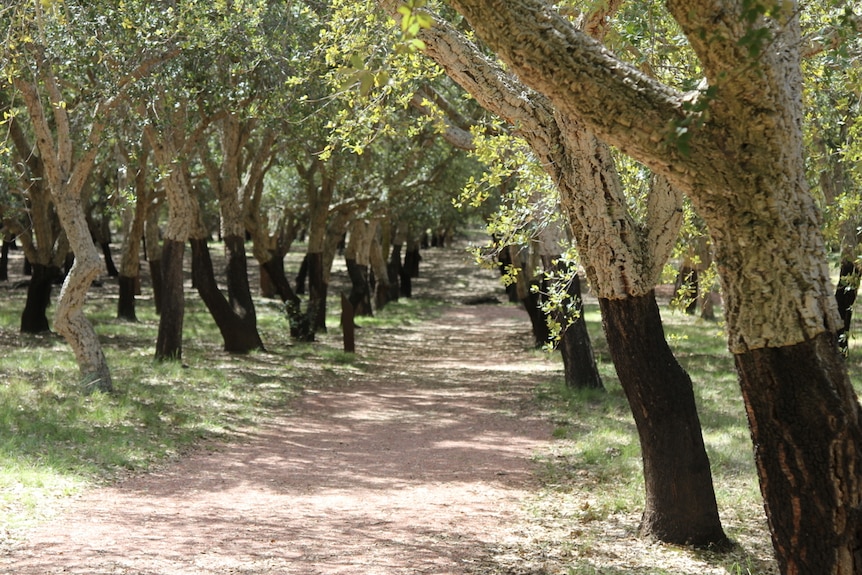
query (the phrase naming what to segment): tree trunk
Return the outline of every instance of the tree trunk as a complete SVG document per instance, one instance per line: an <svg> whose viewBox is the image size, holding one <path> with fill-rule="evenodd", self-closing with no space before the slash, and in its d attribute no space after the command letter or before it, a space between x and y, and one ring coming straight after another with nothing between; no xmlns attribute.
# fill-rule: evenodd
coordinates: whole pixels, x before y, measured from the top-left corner
<svg viewBox="0 0 862 575"><path fill-rule="evenodd" d="M849 352L849 341L853 310L853 305L856 299L860 281L860 274L855 261L842 260L840 267L840 275L835 294L838 309L842 322L838 330L838 343L841 353L846 357Z"/></svg>
<svg viewBox="0 0 862 575"><path fill-rule="evenodd" d="M862 570L862 478L858 467L862 457L862 434L860 430L860 407L835 344L835 335L827 332L803 343L776 348L762 348L734 355L755 445L755 456L777 559L782 574L830 573L858 575Z"/></svg>
<svg viewBox="0 0 862 575"><path fill-rule="evenodd" d="M303 258L295 279L296 289L295 291L297 295L302 295L306 294L306 286L308 275L308 255L306 254Z"/></svg>
<svg viewBox="0 0 862 575"><path fill-rule="evenodd" d="M136 311L136 292L138 288L138 278L120 275L118 281L119 293L117 309L117 318L133 322L137 322Z"/></svg>
<svg viewBox="0 0 862 575"><path fill-rule="evenodd" d="M498 254L498 266L501 276L505 276L508 272L508 267L514 263L510 252L510 246L506 246L501 248ZM505 284L505 290L509 303L519 303L520 299L518 293L517 282Z"/></svg>
<svg viewBox="0 0 862 575"><path fill-rule="evenodd" d="M401 280L402 276L402 268L401 253L402 245L399 243L393 243L387 267L388 282L390 287L389 292L389 301L397 301L402 294Z"/></svg>
<svg viewBox="0 0 862 575"><path fill-rule="evenodd" d="M119 277L119 272L113 261L112 252L110 245L110 243L106 241L107 242L101 242L100 245L105 263L106 273L111 277Z"/></svg>
<svg viewBox="0 0 862 575"><path fill-rule="evenodd" d="M306 255L308 262L308 282L309 288L308 311L307 313L312 331L316 333L326 333L326 300L328 287L324 279L324 274L323 253L319 252L310 253Z"/></svg>
<svg viewBox="0 0 862 575"><path fill-rule="evenodd" d="M59 267L51 265L31 264L32 275L29 282L25 306L21 318L20 333L38 334L51 331L47 315L47 310L50 304L50 298L53 285L61 275L61 271Z"/></svg>
<svg viewBox="0 0 862 575"><path fill-rule="evenodd" d="M350 224L350 238L344 253L348 275L351 282L351 288L349 298L354 315L367 316L374 315L371 303L371 287L369 279L372 243L376 234L378 222L374 220L356 219Z"/></svg>
<svg viewBox="0 0 862 575"><path fill-rule="evenodd" d="M411 278L419 278L419 268L422 257L421 256L419 242L409 242L404 259L404 266L406 274Z"/></svg>
<svg viewBox="0 0 862 575"><path fill-rule="evenodd" d="M567 289L568 294L574 303L578 315L566 325L561 317L559 321L565 326L558 346L564 365L566 387L584 389L605 389L599 374L584 317L579 276L575 272ZM566 266L561 261L557 266Z"/></svg>
<svg viewBox="0 0 862 575"><path fill-rule="evenodd" d="M148 260L148 264L152 286L153 296L154 310L157 315L161 315L162 309L163 291L163 275L161 261L161 255L157 258L151 259Z"/></svg>
<svg viewBox="0 0 862 575"><path fill-rule="evenodd" d="M180 360L182 356L182 337L184 316L183 269L184 243L166 238L163 242L163 248L161 260L161 278L162 290L161 313L155 355L155 360Z"/></svg>
<svg viewBox="0 0 862 575"><path fill-rule="evenodd" d="M149 153L149 147L144 138L138 158L138 163L135 176L135 203L133 208L128 205L124 207L124 231L120 262L119 281L119 293L117 317L131 321L136 321L136 297L139 293L140 285L140 250L149 211L149 207L152 203L152 193L148 185L147 172ZM157 234L152 240L158 242Z"/></svg>
<svg viewBox="0 0 862 575"><path fill-rule="evenodd" d="M621 299L599 299L610 352L621 384L631 407L640 438L646 494L641 533L665 542L701 546L727 542L718 515L709 463L705 450L690 377L677 362L666 342L654 291L644 296Z"/></svg>
<svg viewBox="0 0 862 575"><path fill-rule="evenodd" d="M225 235L223 239L227 255L227 266L226 271L229 303L236 314L245 322L252 324L256 333L256 312L251 294L251 289L248 277L248 266L245 248L245 241L243 236Z"/></svg>
<svg viewBox="0 0 862 575"><path fill-rule="evenodd" d="M343 351L349 353L355 353L355 326L354 319L355 315L353 306L348 298L342 293L341 300L341 305L342 309L341 318L341 324L343 332Z"/></svg>
<svg viewBox="0 0 862 575"><path fill-rule="evenodd" d="M361 265L352 259L347 259L346 264L348 275L351 282L351 290L348 298L352 307L353 315L368 316L374 315L371 304L371 291L369 281L369 270L368 266Z"/></svg>
<svg viewBox="0 0 862 575"><path fill-rule="evenodd" d="M8 256L11 243L10 241L4 238L2 241L2 247L0 247L0 281L8 281Z"/></svg>
<svg viewBox="0 0 862 575"><path fill-rule="evenodd" d="M531 325L534 342L536 348L541 348L550 342L550 333L547 322L547 316L542 309L541 295L527 288L527 293L521 301L531 321Z"/></svg>
<svg viewBox="0 0 862 575"><path fill-rule="evenodd" d="M389 275L381 244L375 233L370 250L370 259L373 276L376 280L374 288L374 304L377 310L381 310L388 303L390 295Z"/></svg>
<svg viewBox="0 0 862 575"><path fill-rule="evenodd" d="M250 310L234 303L233 305L223 296L217 284L206 238L190 238L192 254L192 275L198 292L208 309L220 331L224 342L224 351L231 353L246 353L264 348L257 329L253 306ZM238 274L242 271L235 268L245 267L234 262L234 269L228 266L229 282L231 273ZM242 245L242 238L233 237L224 239ZM248 289L247 275L245 285ZM241 281L233 277L234 281Z"/></svg>
<svg viewBox="0 0 862 575"><path fill-rule="evenodd" d="M541 295L531 288L538 283L531 273L535 267L528 263L526 268L522 265L521 256L521 250L516 246L512 245L507 248L510 264L515 271L514 289L518 299L523 305L531 321L531 326L536 348L541 348L550 341L550 333L545 312L541 308Z"/></svg>

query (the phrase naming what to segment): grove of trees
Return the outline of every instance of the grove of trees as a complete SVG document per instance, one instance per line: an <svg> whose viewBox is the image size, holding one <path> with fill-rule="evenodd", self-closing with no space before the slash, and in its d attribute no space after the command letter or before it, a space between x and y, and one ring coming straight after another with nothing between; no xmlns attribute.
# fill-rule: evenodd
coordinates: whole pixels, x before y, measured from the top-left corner
<svg viewBox="0 0 862 575"><path fill-rule="evenodd" d="M749 0L608 0L597 2L526 0L376 1L174 0L13 0L0 9L2 31L0 210L5 255L13 241L23 249L31 272L20 331L62 334L77 359L83 391L111 391L115 383L84 305L91 283L105 273L119 276L118 319L134 322L144 256L160 321L154 359L182 360L185 264L230 353L247 353L266 348L257 328L254 291L282 300L290 334L308 342L325 329L331 268L342 247L352 289L343 299L353 313L372 314L395 298L410 296L423 241L442 244L471 217L488 223L489 245L480 252L500 264L513 295L531 313L537 345L559 346L570 386L602 388L580 311L580 270L599 305L610 352L639 433L646 494L640 533L669 543L726 546L690 378L667 344L655 292L673 264L685 262L678 284L689 286L690 270L714 269L719 279L729 351L735 359L773 544L781 573L862 573L862 413L847 370L852 309L859 283L860 89L862 14L850 0L808 3ZM224 248L227 284L220 287L210 250L216 242ZM301 270L285 270L284 257L300 240L305 250ZM122 238L119 269L111 262L111 234ZM52 321L47 316L53 286L62 281ZM250 285L249 266L260 268L261 286Z"/></svg>

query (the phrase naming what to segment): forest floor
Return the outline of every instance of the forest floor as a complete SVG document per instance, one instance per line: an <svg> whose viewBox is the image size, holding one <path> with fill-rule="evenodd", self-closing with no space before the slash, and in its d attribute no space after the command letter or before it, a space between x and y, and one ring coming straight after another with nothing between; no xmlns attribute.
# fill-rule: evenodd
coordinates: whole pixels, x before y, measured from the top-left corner
<svg viewBox="0 0 862 575"><path fill-rule="evenodd" d="M446 302L432 320L395 326L360 328L357 333L357 362L337 370L317 371L299 397L229 443L210 441L149 473L134 474L114 484L92 488L76 498L55 518L30 530L22 540L0 553L0 574L21 575L72 573L93 575L292 574L405 574L726 573L730 570L691 550L660 545L636 538L637 514L592 517L590 530L603 532L603 542L591 542L589 561L579 564L574 540L587 534L576 518L551 511L543 494L542 460L555 452L554 424L536 400L536 387L562 378L560 361L532 349L527 315L511 305L467 305L469 297L502 293L493 271L474 271L469 277L461 275L470 263L450 264L455 250L430 251L414 290L443 292Z"/></svg>

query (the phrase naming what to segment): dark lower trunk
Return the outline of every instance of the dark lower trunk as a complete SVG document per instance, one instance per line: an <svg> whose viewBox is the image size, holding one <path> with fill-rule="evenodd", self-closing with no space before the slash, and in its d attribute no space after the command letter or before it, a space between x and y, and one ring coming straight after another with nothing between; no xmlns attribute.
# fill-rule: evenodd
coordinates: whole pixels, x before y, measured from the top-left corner
<svg viewBox="0 0 862 575"><path fill-rule="evenodd" d="M402 268L401 253L402 245L398 244L393 244L389 260L387 264L387 270L389 282L389 301L398 301L401 294L401 284Z"/></svg>
<svg viewBox="0 0 862 575"><path fill-rule="evenodd" d="M103 242L100 244L105 262L106 270L107 274L111 277L118 277L119 273L116 267L112 257L112 251L109 242Z"/></svg>
<svg viewBox="0 0 862 575"><path fill-rule="evenodd" d="M8 281L8 255L10 247L10 242L4 239L2 242L2 247L0 247L0 281Z"/></svg>
<svg viewBox="0 0 862 575"><path fill-rule="evenodd" d="M862 435L860 407L835 342L835 334L824 333L806 342L786 347L758 349L734 356L755 448L755 458L773 542L781 573L862 574L862 475Z"/></svg>
<svg viewBox="0 0 862 575"><path fill-rule="evenodd" d="M265 266L261 265L259 267L259 292L261 297L266 298L274 298L279 295L274 282L270 274L267 270ZM282 263L282 274L283 270L283 260Z"/></svg>
<svg viewBox="0 0 862 575"><path fill-rule="evenodd" d="M295 279L296 287L295 293L299 295L304 295L306 292L306 285L308 274L308 255L306 254L303 259L300 266L299 270Z"/></svg>
<svg viewBox="0 0 862 575"><path fill-rule="evenodd" d="M258 349L263 349L263 343L257 330L257 321L252 307L251 312L237 313L237 307L222 295L215 278L212 261L206 239L190 239L192 250L192 275L196 289L218 327L224 342L224 350L229 353L246 353ZM244 285L248 288L248 274Z"/></svg>
<svg viewBox="0 0 862 575"><path fill-rule="evenodd" d="M183 286L184 282L183 265L184 243L165 238L163 245L161 261L161 282L162 286L159 327L155 355L156 360L180 360L182 356L182 337L184 317L184 299Z"/></svg>
<svg viewBox="0 0 862 575"><path fill-rule="evenodd" d="M117 318L129 321L137 321L136 312L136 293L138 286L138 278L120 275L118 280L119 290L119 294L117 312Z"/></svg>
<svg viewBox="0 0 862 575"><path fill-rule="evenodd" d="M565 374L565 382L568 388L595 389L605 389L598 371L589 335L584 317L579 276L575 273L567 288L567 293L574 305L576 316L568 320L559 317L560 324L565 325L558 347L563 361Z"/></svg>
<svg viewBox="0 0 862 575"><path fill-rule="evenodd" d="M418 247L408 248L404 257L404 266L406 274L411 278L419 278L419 267L421 260L420 248Z"/></svg>
<svg viewBox="0 0 862 575"><path fill-rule="evenodd" d="M311 328L314 333L326 332L326 309L327 285L324 280L323 257L323 253L315 252L317 253L308 253L306 257L308 261L308 280L309 288L308 311L308 316Z"/></svg>
<svg viewBox="0 0 862 575"><path fill-rule="evenodd" d="M25 306L21 317L20 332L25 333L36 334L50 331L47 310L50 304L51 294L53 286L62 274L59 267L40 264L31 264L31 277L29 282Z"/></svg>
<svg viewBox="0 0 862 575"><path fill-rule="evenodd" d="M231 353L247 353L254 350L263 349L263 345L256 327L256 320L253 308L249 311L239 307L242 311L238 313L238 308L225 298L219 289L215 277L212 262L206 239L190 239L192 255L192 274L197 291L213 318L222 336L224 344L224 351ZM248 284L246 275L246 289Z"/></svg>
<svg viewBox="0 0 862 575"><path fill-rule="evenodd" d="M642 534L669 543L703 546L727 542L719 519L708 458L705 450L690 377L679 364L667 344L654 292L647 295L616 300L599 299L608 345L620 382L630 405L638 431L642 452L646 496L641 530Z"/></svg>
<svg viewBox="0 0 862 575"><path fill-rule="evenodd" d="M346 259L346 265L349 278L351 282L351 287L349 298L354 314L361 316L369 316L373 315L371 303L371 291L369 281L369 270L368 266L359 265L356 260L350 259Z"/></svg>
<svg viewBox="0 0 862 575"><path fill-rule="evenodd" d="M226 272L228 293L228 300L235 314L240 317L243 321L254 325L256 330L256 312L251 294L251 288L249 283L247 257L245 250L245 240L243 236L224 236L223 240L225 245L227 258Z"/></svg>
<svg viewBox="0 0 862 575"><path fill-rule="evenodd" d="M342 294L341 299L342 312L341 315L341 323L343 334L343 350L348 353L355 353L355 326L354 319L355 317L354 308L349 298Z"/></svg>
<svg viewBox="0 0 862 575"><path fill-rule="evenodd" d="M522 302L528 314L531 321L531 326L536 348L541 348L550 341L550 334L547 322L547 317L542 308L541 295L529 289L527 296Z"/></svg>
<svg viewBox="0 0 862 575"><path fill-rule="evenodd" d="M842 326L839 330L838 335L838 343L841 353L846 357L849 351L849 340L853 309L853 305L857 296L860 278L860 275L854 262L843 260L840 266L840 275L835 295L842 321Z"/></svg>
<svg viewBox="0 0 862 575"><path fill-rule="evenodd" d="M154 308L157 315L161 315L162 303L162 297L163 289L161 260L150 258L148 262L152 287Z"/></svg>
<svg viewBox="0 0 862 575"><path fill-rule="evenodd" d="M269 260L261 265L261 273L266 275L273 288L274 292L283 302L291 302L299 306L300 300L292 288L288 279L286 276L283 258L279 257L273 257Z"/></svg>

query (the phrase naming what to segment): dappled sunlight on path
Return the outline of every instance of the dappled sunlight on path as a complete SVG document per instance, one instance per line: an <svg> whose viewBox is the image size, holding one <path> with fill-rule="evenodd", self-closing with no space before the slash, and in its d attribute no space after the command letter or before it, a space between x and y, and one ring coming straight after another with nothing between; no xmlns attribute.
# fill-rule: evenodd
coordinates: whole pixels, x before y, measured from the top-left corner
<svg viewBox="0 0 862 575"><path fill-rule="evenodd" d="M547 447L551 427L534 414L531 391L543 379L560 376L558 364L529 349L529 327L525 312L509 306L453 306L432 322L395 328L362 330L360 347L369 357L363 368L324 382L314 382L288 409L240 442L199 451L161 471L132 478L114 487L93 490L77 500L61 518L34 531L27 542L0 561L0 572L19 575L58 573L162 575L185 574L452 574L477 572L490 546L504 544L521 512L520 504L535 487L531 454Z"/></svg>

